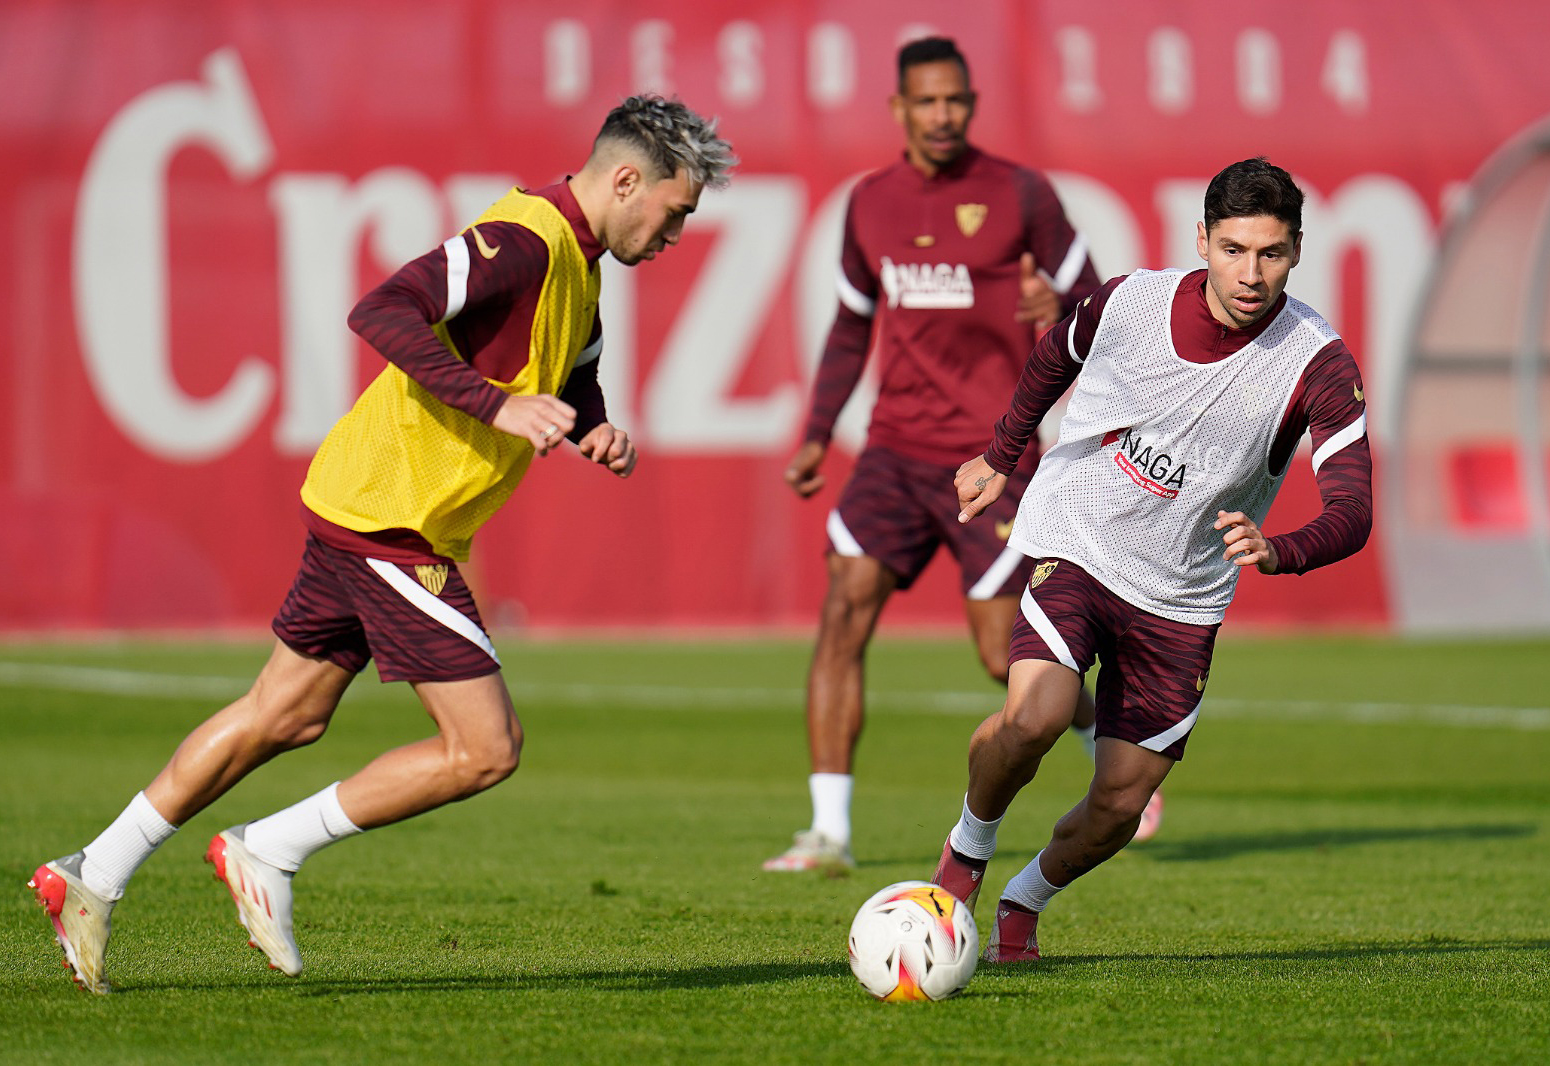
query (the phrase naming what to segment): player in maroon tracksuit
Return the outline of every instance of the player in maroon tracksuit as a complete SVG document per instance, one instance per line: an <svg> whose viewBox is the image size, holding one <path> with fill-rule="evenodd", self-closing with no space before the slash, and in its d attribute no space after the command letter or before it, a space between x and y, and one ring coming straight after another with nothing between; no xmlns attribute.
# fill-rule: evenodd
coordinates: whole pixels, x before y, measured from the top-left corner
<svg viewBox="0 0 1550 1066"><path fill-rule="evenodd" d="M986 154L966 141L975 103L965 60L950 39L930 38L909 43L898 53L899 84L891 105L907 139L904 159L863 178L850 197L838 283L841 302L817 374L804 438L785 474L797 494L808 498L824 485L821 469L837 416L854 390L871 349L878 364L880 388L864 450L827 523L829 586L808 681L807 710L814 820L788 851L764 863L769 871L849 863L851 758L863 721L863 659L878 617L893 590L908 588L943 544L958 560L969 623L982 663L993 678L1006 680L1008 639L1029 561L1005 544L1018 493L1038 460L1031 452L1000 511L981 527L960 527L952 479L963 456L982 453L1035 338L1097 287L1098 278L1048 179L1034 171Z"/></svg>

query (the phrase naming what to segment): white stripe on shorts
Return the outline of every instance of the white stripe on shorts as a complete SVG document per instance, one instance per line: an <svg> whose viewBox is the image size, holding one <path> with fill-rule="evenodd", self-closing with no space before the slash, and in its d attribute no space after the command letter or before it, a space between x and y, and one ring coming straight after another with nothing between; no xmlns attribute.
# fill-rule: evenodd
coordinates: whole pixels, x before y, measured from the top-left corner
<svg viewBox="0 0 1550 1066"><path fill-rule="evenodd" d="M1021 551L1008 545L992 564L968 591L967 598L971 600L987 600L995 597L1001 588L1025 557Z"/></svg>
<svg viewBox="0 0 1550 1066"><path fill-rule="evenodd" d="M1080 670L1066 643L1057 630L1053 623L1034 599L1031 589L1025 589L1021 601L1021 609L1024 616L1038 634L1063 665L1080 674Z"/></svg>
<svg viewBox="0 0 1550 1066"><path fill-rule="evenodd" d="M1161 752L1170 745L1188 734L1192 729L1198 718L1203 700L1195 705L1195 707L1188 716L1165 731L1151 738L1139 742L1139 746L1155 752Z"/></svg>
<svg viewBox="0 0 1550 1066"><path fill-rule="evenodd" d="M833 509L828 515L826 530L832 545L838 554L848 557L861 557L867 554L845 525L837 509Z"/></svg>
<svg viewBox="0 0 1550 1066"><path fill-rule="evenodd" d="M431 593L392 563L369 557L366 562L385 582L417 609L482 649L499 667L501 663L490 639L483 629L466 616Z"/></svg>

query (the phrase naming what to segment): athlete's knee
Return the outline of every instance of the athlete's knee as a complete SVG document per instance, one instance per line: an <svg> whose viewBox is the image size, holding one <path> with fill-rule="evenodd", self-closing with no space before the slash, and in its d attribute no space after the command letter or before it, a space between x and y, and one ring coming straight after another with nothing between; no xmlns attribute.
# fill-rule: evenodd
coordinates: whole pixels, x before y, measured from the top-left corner
<svg viewBox="0 0 1550 1066"><path fill-rule="evenodd" d="M241 716L242 728L252 746L273 754L306 746L315 742L326 732L333 708L312 701L281 699L274 691L262 692L256 686L245 699L244 712Z"/></svg>
<svg viewBox="0 0 1550 1066"><path fill-rule="evenodd" d="M447 765L458 799L465 799L493 787L512 775L519 766L522 741L520 728L514 726L510 734L481 744L474 748L462 747L448 752Z"/></svg>
<svg viewBox="0 0 1550 1066"><path fill-rule="evenodd" d="M1095 780L1090 787L1087 798L1088 810L1094 821L1103 826L1113 829L1138 820L1150 799L1152 790L1137 782L1112 783Z"/></svg>
<svg viewBox="0 0 1550 1066"><path fill-rule="evenodd" d="M1046 708L1036 704L1020 704L1009 701L1002 713L1002 727L1018 747L1033 754L1041 756L1049 751L1065 731L1066 725L1058 716L1049 714Z"/></svg>
<svg viewBox="0 0 1550 1066"><path fill-rule="evenodd" d="M277 724L274 738L278 744L286 750L290 750L310 745L322 737L327 730L328 720L306 716L296 716L288 718Z"/></svg>
<svg viewBox="0 0 1550 1066"><path fill-rule="evenodd" d="M841 624L869 623L881 608L886 597L873 588L835 578L829 585L822 606L823 619L826 623Z"/></svg>
<svg viewBox="0 0 1550 1066"><path fill-rule="evenodd" d="M255 742L276 752L302 747L315 742L325 733L343 690L343 685L336 685L333 678L319 679L310 675L274 674L265 669L239 703L247 730Z"/></svg>
<svg viewBox="0 0 1550 1066"><path fill-rule="evenodd" d="M983 667L991 680L1003 686L1007 685L1009 678L1009 664L1006 647L992 648L980 644L977 649Z"/></svg>
<svg viewBox="0 0 1550 1066"><path fill-rule="evenodd" d="M519 723L513 721L505 743L499 746L499 758L494 769L498 773L497 782L510 776L518 769L523 743L523 734Z"/></svg>
<svg viewBox="0 0 1550 1066"><path fill-rule="evenodd" d="M870 626L895 587L895 579L880 563L869 557L853 557L830 554L829 559L828 582L822 609L824 623L849 623Z"/></svg>

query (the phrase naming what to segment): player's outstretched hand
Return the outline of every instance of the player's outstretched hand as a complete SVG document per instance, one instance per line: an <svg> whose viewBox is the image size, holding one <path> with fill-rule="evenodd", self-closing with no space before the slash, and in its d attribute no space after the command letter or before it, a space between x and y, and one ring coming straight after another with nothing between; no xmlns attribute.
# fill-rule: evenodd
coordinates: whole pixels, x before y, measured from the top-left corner
<svg viewBox="0 0 1550 1066"><path fill-rule="evenodd" d="M1254 522L1243 513L1219 511L1213 528L1224 531L1223 541L1226 546L1223 558L1240 567L1255 565L1262 574L1273 574L1277 571L1278 559L1274 548Z"/></svg>
<svg viewBox="0 0 1550 1066"><path fill-rule="evenodd" d="M1020 323L1033 323L1036 329L1041 332L1053 326L1060 316L1059 298L1053 289L1049 276L1038 268L1032 252L1024 252L1020 260L1019 295L1014 317Z"/></svg>
<svg viewBox="0 0 1550 1066"><path fill-rule="evenodd" d="M538 456L542 457L559 445L575 427L576 410L571 406L551 394L508 396L492 423L494 428L511 435L525 438L532 444Z"/></svg>
<svg viewBox="0 0 1550 1066"><path fill-rule="evenodd" d="M802 444L793 456L784 472L784 478L797 494L804 498L811 497L823 487L825 480L819 471L826 454L826 445L816 441L807 441Z"/></svg>
<svg viewBox="0 0 1550 1066"><path fill-rule="evenodd" d="M1004 490L1007 480L1006 476L995 471L981 455L965 463L958 470L954 482L961 508L958 518L959 523L966 523L981 513L999 498Z"/></svg>
<svg viewBox="0 0 1550 1066"><path fill-rule="evenodd" d="M637 462L638 455L634 445L626 432L604 421L594 427L584 435L578 446L582 455L593 462L606 465L609 470L622 478L630 476Z"/></svg>

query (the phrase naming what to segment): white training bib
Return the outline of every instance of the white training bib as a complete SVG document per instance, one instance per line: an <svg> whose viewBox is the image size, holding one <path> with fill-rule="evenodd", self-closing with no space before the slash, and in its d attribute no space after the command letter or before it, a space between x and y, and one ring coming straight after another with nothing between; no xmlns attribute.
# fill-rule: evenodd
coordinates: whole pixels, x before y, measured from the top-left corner
<svg viewBox="0 0 1550 1066"><path fill-rule="evenodd" d="M1270 449L1299 378L1312 358L1339 335L1313 310L1292 297L1264 331L1241 350L1215 363L1191 363L1176 353L1170 324L1174 295L1186 271L1136 271L1112 292L1061 423L1057 443L1043 458L1022 500L1010 542L1030 556L1074 560L1123 600L1163 617L1195 625L1220 622L1235 589L1239 568L1223 559L1222 533L1212 527L1219 511L1242 511L1261 524L1283 479L1269 471Z"/></svg>

